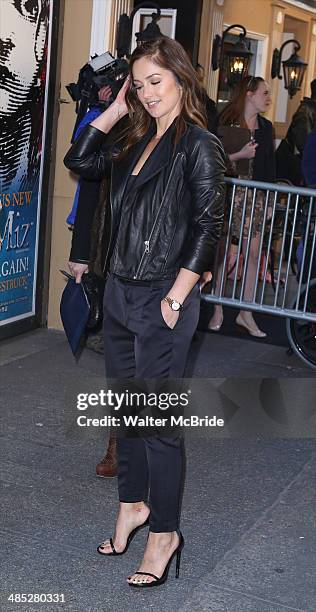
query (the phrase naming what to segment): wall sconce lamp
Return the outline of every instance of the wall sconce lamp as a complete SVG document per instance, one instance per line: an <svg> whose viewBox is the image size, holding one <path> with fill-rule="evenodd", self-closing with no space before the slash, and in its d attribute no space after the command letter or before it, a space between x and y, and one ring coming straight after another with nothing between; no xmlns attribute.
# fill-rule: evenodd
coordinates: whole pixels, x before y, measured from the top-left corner
<svg viewBox="0 0 316 612"><path fill-rule="evenodd" d="M282 53L284 48L287 44L294 43L294 50L289 59L282 61L284 80L284 86L288 91L291 98L300 90L305 73L308 64L303 61L297 54L301 47L300 43L295 39L290 39L282 44L279 50L275 49L273 53L271 72L272 79L276 78L283 79L280 73Z"/></svg>
<svg viewBox="0 0 316 612"><path fill-rule="evenodd" d="M252 54L246 44L245 40L247 32L243 25L234 24L225 29L222 36L216 35L213 41L212 54L212 61L211 59L212 68L215 72L218 68L222 68L224 57L224 44L225 38L230 30L237 28L241 29L242 31L233 47L229 50L225 51L225 58L227 58L228 66L228 80L230 84L233 84L247 76Z"/></svg>

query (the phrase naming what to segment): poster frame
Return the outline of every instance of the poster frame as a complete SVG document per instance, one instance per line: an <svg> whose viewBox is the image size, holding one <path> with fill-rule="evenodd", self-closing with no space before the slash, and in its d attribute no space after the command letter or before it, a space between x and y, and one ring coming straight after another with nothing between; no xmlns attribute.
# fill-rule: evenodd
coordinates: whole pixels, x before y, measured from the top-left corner
<svg viewBox="0 0 316 612"><path fill-rule="evenodd" d="M59 102L60 76L64 6L64 0L51 0L52 10L52 17L50 27L49 74L47 87L46 114L45 126L43 132L43 156L44 156L38 206L39 206L39 220L37 232L36 275L34 280L35 300L35 313L29 316L22 317L15 321L4 323L0 326L0 341L47 325L48 297L50 250L52 222L53 188L55 164L55 148L57 132L57 125L59 110Z"/></svg>

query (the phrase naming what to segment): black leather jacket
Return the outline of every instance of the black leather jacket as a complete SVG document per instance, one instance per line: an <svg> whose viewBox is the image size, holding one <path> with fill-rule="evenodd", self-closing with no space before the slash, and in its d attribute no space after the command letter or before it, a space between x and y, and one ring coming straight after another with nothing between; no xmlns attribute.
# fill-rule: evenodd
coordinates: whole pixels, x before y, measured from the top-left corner
<svg viewBox="0 0 316 612"><path fill-rule="evenodd" d="M173 142L174 122L165 133L142 169L138 182L137 215L138 223L124 229L133 239L129 240L130 250L126 257L131 264L127 273L121 275L129 278L145 280L173 278L182 266L199 274L212 269L217 245L221 231L223 219L225 156L220 141L211 133L192 124L187 124L187 129L175 148ZM125 185L141 154L157 130L154 121L145 137L120 161L112 161L113 143L107 134L90 125L85 128L67 154L64 161L66 167L88 180L98 180L111 175L109 202L106 213L105 226L107 250L107 265L112 252L119 223L127 222L120 215ZM77 240L76 252L71 254L71 261L83 262Z"/></svg>

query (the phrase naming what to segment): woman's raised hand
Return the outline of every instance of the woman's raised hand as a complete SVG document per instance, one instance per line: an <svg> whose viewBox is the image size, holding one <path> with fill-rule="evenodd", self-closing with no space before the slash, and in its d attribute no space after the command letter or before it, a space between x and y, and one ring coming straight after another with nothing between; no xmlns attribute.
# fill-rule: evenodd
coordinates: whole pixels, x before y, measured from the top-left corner
<svg viewBox="0 0 316 612"><path fill-rule="evenodd" d="M107 134L121 118L128 114L128 110L125 98L128 89L130 85L130 75L125 80L125 81L122 87L118 93L115 99L105 111L95 119L91 123L90 125L102 131Z"/></svg>
<svg viewBox="0 0 316 612"><path fill-rule="evenodd" d="M125 97L128 89L129 88L131 79L128 75L122 87L119 91L113 103L114 104L118 107L118 113L120 117L122 117L127 114L128 114L128 110Z"/></svg>

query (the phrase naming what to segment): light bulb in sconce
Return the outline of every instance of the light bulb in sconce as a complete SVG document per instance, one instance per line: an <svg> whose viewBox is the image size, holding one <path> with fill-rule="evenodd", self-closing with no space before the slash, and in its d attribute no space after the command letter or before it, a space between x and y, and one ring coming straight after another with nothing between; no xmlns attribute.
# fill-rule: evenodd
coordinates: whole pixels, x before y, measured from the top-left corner
<svg viewBox="0 0 316 612"><path fill-rule="evenodd" d="M278 11L278 12L276 16L276 22L279 26L280 25L283 23L283 15L282 11Z"/></svg>
<svg viewBox="0 0 316 612"><path fill-rule="evenodd" d="M290 76L291 80L295 80L297 77L297 75L295 71L293 69L290 74Z"/></svg>
<svg viewBox="0 0 316 612"><path fill-rule="evenodd" d="M243 71L244 63L241 61L236 60L234 63L233 67L231 68L231 72L240 73Z"/></svg>

